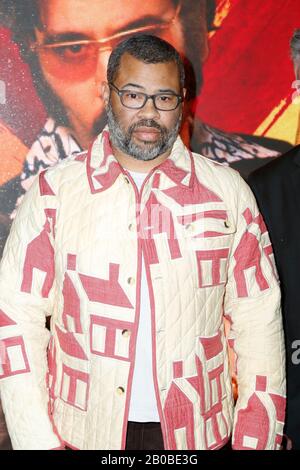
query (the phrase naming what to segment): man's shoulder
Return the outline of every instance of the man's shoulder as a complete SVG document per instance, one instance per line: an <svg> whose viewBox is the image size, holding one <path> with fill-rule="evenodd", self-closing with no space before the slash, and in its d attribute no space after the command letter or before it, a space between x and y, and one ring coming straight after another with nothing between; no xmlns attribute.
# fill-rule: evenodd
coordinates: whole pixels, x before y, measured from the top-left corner
<svg viewBox="0 0 300 470"><path fill-rule="evenodd" d="M81 178L86 176L86 162L88 154L87 150L69 156L63 160L52 166L48 168L42 172L42 178L44 178L55 186L58 187L63 187L63 183L75 181Z"/></svg>
<svg viewBox="0 0 300 470"><path fill-rule="evenodd" d="M203 187L197 188L200 192L208 190L208 196L212 194L217 196L217 198L212 198L208 197L210 207L215 207L222 210L223 207L232 217L237 225L238 219L247 208L252 214L257 212L256 202L253 194L249 186L237 171L231 168L226 164L213 161L199 154L193 153L195 164L195 169L196 177Z"/></svg>
<svg viewBox="0 0 300 470"><path fill-rule="evenodd" d="M238 172L227 165L229 164L217 162L197 153L192 153L194 161L196 176L203 186L211 190L218 195L220 199L231 204L234 202L236 204L239 191L245 184L242 178Z"/></svg>
<svg viewBox="0 0 300 470"><path fill-rule="evenodd" d="M79 152L72 154L71 154L65 158L66 159L60 161L56 164L52 166L47 168L46 171L49 174L53 174L53 175L67 172L71 169L73 170L78 167L78 171L85 168L85 164L88 156L88 151L81 151L83 152Z"/></svg>
<svg viewBox="0 0 300 470"><path fill-rule="evenodd" d="M277 158L251 173L248 180L251 183L259 182L264 183L282 180L293 173L297 167L300 167L300 144L282 155L277 157Z"/></svg>
<svg viewBox="0 0 300 470"><path fill-rule="evenodd" d="M206 177L212 176L215 178L222 178L222 180L236 180L240 178L239 172L229 166L228 163L216 161L208 157L201 154L201 153L191 152L194 158L196 173L202 174L207 176Z"/></svg>

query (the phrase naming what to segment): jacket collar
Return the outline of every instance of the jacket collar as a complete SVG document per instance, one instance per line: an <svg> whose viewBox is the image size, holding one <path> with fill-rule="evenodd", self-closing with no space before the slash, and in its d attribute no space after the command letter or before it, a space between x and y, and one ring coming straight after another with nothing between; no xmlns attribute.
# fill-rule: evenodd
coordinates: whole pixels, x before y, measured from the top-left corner
<svg viewBox="0 0 300 470"><path fill-rule="evenodd" d="M87 161L87 175L92 193L97 193L105 190L112 186L121 173L126 175L126 170L120 165L114 155L110 143L109 136L109 132L106 127L92 144L88 152ZM195 175L194 161L191 153L184 145L179 135L175 142L170 155L164 162L151 171L152 175L154 172L153 186L164 190L176 186L181 186L192 187ZM160 174L165 175L164 182L161 182Z"/></svg>

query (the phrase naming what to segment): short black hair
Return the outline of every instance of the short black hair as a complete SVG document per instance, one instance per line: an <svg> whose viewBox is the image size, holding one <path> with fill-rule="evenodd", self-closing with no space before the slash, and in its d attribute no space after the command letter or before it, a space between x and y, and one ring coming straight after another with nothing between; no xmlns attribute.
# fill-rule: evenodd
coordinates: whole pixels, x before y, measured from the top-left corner
<svg viewBox="0 0 300 470"><path fill-rule="evenodd" d="M295 30L290 42L292 59L295 61L300 59L300 29L297 29Z"/></svg>
<svg viewBox="0 0 300 470"><path fill-rule="evenodd" d="M109 59L107 69L107 80L109 83L113 83L120 66L121 59L126 53L139 60L147 64L168 63L173 62L177 64L181 90L184 88L185 76L184 66L180 56L176 49L166 41L156 36L145 34L138 34L128 38L117 45L112 52Z"/></svg>

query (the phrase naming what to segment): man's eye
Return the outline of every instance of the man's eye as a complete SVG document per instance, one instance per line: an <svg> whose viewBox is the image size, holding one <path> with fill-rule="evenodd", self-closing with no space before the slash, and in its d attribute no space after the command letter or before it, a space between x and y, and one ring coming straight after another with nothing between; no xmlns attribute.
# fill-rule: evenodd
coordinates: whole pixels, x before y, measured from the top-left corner
<svg viewBox="0 0 300 470"><path fill-rule="evenodd" d="M134 92L126 92L124 95L124 96L126 99L135 100L140 100L142 99L142 95L138 93Z"/></svg>
<svg viewBox="0 0 300 470"><path fill-rule="evenodd" d="M74 54L80 53L84 47L83 45L77 44L76 45L72 45L66 48L68 51Z"/></svg>
<svg viewBox="0 0 300 470"><path fill-rule="evenodd" d="M173 101L175 100L175 96L173 95L159 95L158 97L159 101L166 103L165 102Z"/></svg>
<svg viewBox="0 0 300 470"><path fill-rule="evenodd" d="M68 60L68 59L79 58L85 57L88 52L89 52L89 48L88 45L80 44L73 44L75 45L63 46L55 48L55 50L56 54L65 59Z"/></svg>

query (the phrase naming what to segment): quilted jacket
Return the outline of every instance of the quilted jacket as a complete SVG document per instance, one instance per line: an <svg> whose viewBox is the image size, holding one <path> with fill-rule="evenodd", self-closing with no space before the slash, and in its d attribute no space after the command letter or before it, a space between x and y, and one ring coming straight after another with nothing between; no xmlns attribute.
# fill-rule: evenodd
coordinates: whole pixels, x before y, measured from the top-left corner
<svg viewBox="0 0 300 470"><path fill-rule="evenodd" d="M108 133L105 129L88 152L69 158L39 175L20 207L6 246L0 270L1 397L14 449L53 449L65 445L78 449L124 449L135 358L135 349L140 310L141 259L144 255L151 302L154 382L164 441L165 449L216 449L222 447L232 435L234 449L277 449L280 445L284 419L285 393L284 350L280 306L280 292L268 234L251 192L237 172L189 151L178 138L168 159L149 173L139 194L131 177L119 164L112 153ZM231 325L230 340L235 352L239 395L234 407L223 318L225 314ZM45 316L51 316L51 333L45 327Z"/></svg>

